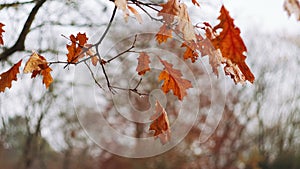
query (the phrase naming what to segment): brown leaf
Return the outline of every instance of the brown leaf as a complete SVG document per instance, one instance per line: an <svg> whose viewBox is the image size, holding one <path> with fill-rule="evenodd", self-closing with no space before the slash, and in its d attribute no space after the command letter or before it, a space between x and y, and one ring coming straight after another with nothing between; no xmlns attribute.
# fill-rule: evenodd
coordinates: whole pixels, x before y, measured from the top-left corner
<svg viewBox="0 0 300 169"><path fill-rule="evenodd" d="M156 35L156 41L160 44L164 42L168 42L167 41L168 38L172 38L172 29L171 29L165 24L163 24L160 29L158 33Z"/></svg>
<svg viewBox="0 0 300 169"><path fill-rule="evenodd" d="M38 75L42 75L43 77L43 85L44 83L47 89L53 81L53 79L50 73L52 70L48 65L48 63L44 57L40 55L35 52L33 52L29 59L26 63L23 72L26 73L32 73L31 78L35 78Z"/></svg>
<svg viewBox="0 0 300 169"><path fill-rule="evenodd" d="M162 8L159 12L158 15L158 16L162 16L164 21L169 25L170 24L174 21L174 17L178 15L180 10L179 5L179 1L177 0L168 0L168 2L164 4L161 4Z"/></svg>
<svg viewBox="0 0 300 169"><path fill-rule="evenodd" d="M184 53L184 57L185 61L187 59L192 59L190 60L194 63L197 60L198 56L198 54L196 50L197 50L198 46L196 42L194 41L190 41L188 42L183 42L181 46L182 47L186 47L186 51Z"/></svg>
<svg viewBox="0 0 300 169"><path fill-rule="evenodd" d="M5 72L0 75L0 92L4 92L6 87L11 88L12 84L13 79L14 80L17 81L17 75L19 72L19 68L21 65L22 60L21 59L18 63L14 64L14 66L9 69L9 70Z"/></svg>
<svg viewBox="0 0 300 169"><path fill-rule="evenodd" d="M138 65L136 69L136 71L137 71L139 75L143 75L148 71L150 71L150 67L149 66L150 62L149 55L148 57L147 53L143 52L141 52L139 57L138 58Z"/></svg>
<svg viewBox="0 0 300 169"><path fill-rule="evenodd" d="M129 15L129 12L127 6L128 8L127 1L128 0L114 0L114 2L117 7L118 8L122 10L124 14L124 18L127 23L127 19Z"/></svg>
<svg viewBox="0 0 300 169"><path fill-rule="evenodd" d="M166 112L165 110L158 101L156 101L155 106L155 114L151 117L152 123L150 124L149 131L154 130L154 135L155 139L159 138L162 144L165 144L170 141L171 134L168 117Z"/></svg>
<svg viewBox="0 0 300 169"><path fill-rule="evenodd" d="M169 63L166 61L160 59L160 61L164 66L165 67L159 76L159 81L164 80L164 82L162 86L162 91L163 89L164 93L168 93L171 90L173 90L173 94L178 97L179 100L182 100L184 96L188 95L187 94L186 90L192 87L192 85L190 81L182 78L181 76L182 76L181 72L178 70L173 68L173 65Z"/></svg>
<svg viewBox="0 0 300 169"><path fill-rule="evenodd" d="M92 44L85 44L84 47L87 51L86 52L87 55L91 57L92 64L95 66L97 65L99 59L98 58L96 55L96 52L91 48L92 46Z"/></svg>
<svg viewBox="0 0 300 169"><path fill-rule="evenodd" d="M183 35L183 39L186 41L196 40L195 31L194 33L194 28L190 20L190 18L187 11L187 6L185 4L181 3L179 6L180 11L179 9L178 20L178 24L175 29L178 33Z"/></svg>
<svg viewBox="0 0 300 169"><path fill-rule="evenodd" d="M71 45L66 45L67 49L69 53L67 55L67 61L70 63L77 63L80 58L84 57L84 52L83 54L82 50L84 46L87 42L88 38L87 38L85 33L81 34L82 33L78 33L76 37L74 35L70 35Z"/></svg>
<svg viewBox="0 0 300 169"><path fill-rule="evenodd" d="M254 76L245 62L246 57L243 53L247 51L246 47L241 37L240 36L240 29L235 26L233 22L234 20L230 17L229 13L224 6L222 6L220 12L221 13L219 17L220 23L213 28L214 33L218 29L222 29L222 30L219 35L216 36L216 38L212 39L212 43L216 49L220 49L221 52L224 59L223 63L226 63L226 67L233 65L237 65L237 67L245 77L245 80L247 80L253 83L255 78ZM237 83L239 82L244 83L244 81L234 81ZM230 61L232 64L227 63Z"/></svg>
<svg viewBox="0 0 300 169"><path fill-rule="evenodd" d="M210 39L212 39L213 35L214 34L210 31L207 30L211 30L211 27L207 28L206 26L205 28L207 37L204 40L203 37L201 35L197 35L198 49L201 53L202 57L206 56L206 54L209 58L209 62L212 68L214 74L217 76L219 75L218 71L218 67L220 66L222 59L222 55L220 51L221 50L216 50L213 45Z"/></svg>
<svg viewBox="0 0 300 169"><path fill-rule="evenodd" d="M298 21L300 21L300 4L298 0L285 0L284 3L284 8L287 12L290 17L293 13L295 15Z"/></svg>
<svg viewBox="0 0 300 169"><path fill-rule="evenodd" d="M2 23L0 23L0 45L3 45L4 43L3 38L3 34L2 36L3 32L6 32L2 29L4 28L2 27L6 25Z"/></svg>
<svg viewBox="0 0 300 169"><path fill-rule="evenodd" d="M139 14L137 10L132 7L128 5L129 6L127 6L130 11L135 15L135 17L140 24L142 23L142 18L140 14Z"/></svg>

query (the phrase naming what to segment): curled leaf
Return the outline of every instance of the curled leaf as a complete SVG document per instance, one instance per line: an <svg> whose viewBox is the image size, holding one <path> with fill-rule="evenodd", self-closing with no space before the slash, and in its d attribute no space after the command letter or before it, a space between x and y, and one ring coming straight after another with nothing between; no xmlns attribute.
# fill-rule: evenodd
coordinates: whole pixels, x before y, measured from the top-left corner
<svg viewBox="0 0 300 169"><path fill-rule="evenodd" d="M181 76L182 76L181 72L178 70L173 68L173 65L169 63L166 61L160 59L160 61L164 66L165 67L159 76L159 81L164 80L164 82L162 86L162 89L164 93L168 93L171 89L172 90L174 95L178 97L179 100L182 100L184 96L188 95L187 94L186 90L192 87L192 85L190 81L182 78Z"/></svg>
<svg viewBox="0 0 300 169"><path fill-rule="evenodd" d="M13 65L15 66L12 66L9 70L5 72L0 75L0 92L4 92L5 88L8 87L6 88L11 88L12 84L13 79L14 80L17 81L17 75L19 72L19 68L21 65L22 60L21 60L17 63Z"/></svg>
<svg viewBox="0 0 300 169"><path fill-rule="evenodd" d="M150 62L149 55L148 57L147 53L143 52L141 52L139 57L138 60L138 65L136 69L136 71L137 71L139 75L143 75L148 71L150 71L150 67L149 66Z"/></svg>
<svg viewBox="0 0 300 169"><path fill-rule="evenodd" d="M53 79L50 73L52 70L48 65L48 63L44 57L40 55L35 52L33 52L29 59L26 63L23 72L26 73L32 73L31 78L35 78L38 75L42 75L43 77L43 85L44 83L47 89L53 81Z"/></svg>
<svg viewBox="0 0 300 169"><path fill-rule="evenodd" d="M155 139L159 138L162 144L165 144L170 141L171 134L168 117L166 112L165 110L158 101L156 101L155 106L155 114L151 117L152 123L150 124L149 131L154 130L154 135Z"/></svg>

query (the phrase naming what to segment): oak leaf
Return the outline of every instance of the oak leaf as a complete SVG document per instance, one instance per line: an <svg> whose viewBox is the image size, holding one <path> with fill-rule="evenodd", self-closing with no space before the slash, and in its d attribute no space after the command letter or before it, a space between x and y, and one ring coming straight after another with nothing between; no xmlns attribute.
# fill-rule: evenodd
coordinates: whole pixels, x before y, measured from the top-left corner
<svg viewBox="0 0 300 169"><path fill-rule="evenodd" d="M160 74L158 79L160 80L158 81L164 80L164 82L162 86L162 89L164 93L168 93L171 89L172 90L174 95L178 97L179 100L182 100L184 96L188 95L187 94L186 90L192 87L192 85L190 81L182 78L181 76L182 76L181 72L178 70L173 68L173 65L164 60L160 59L160 62L164 65L164 69L163 70Z"/></svg>
<svg viewBox="0 0 300 169"><path fill-rule="evenodd" d="M180 8L179 7L179 1L177 0L168 0L168 2L164 4L161 4L162 8L159 12L158 15L158 16L162 16L164 21L169 25L170 24L174 21L174 17L179 15Z"/></svg>
<svg viewBox="0 0 300 169"><path fill-rule="evenodd" d="M187 6L184 4L182 2L179 6L178 21L178 23L175 29L178 33L183 35L183 39L186 41L196 40L195 31L194 33L194 28L190 20L190 18L187 11Z"/></svg>
<svg viewBox="0 0 300 169"><path fill-rule="evenodd" d="M44 83L47 89L53 81L53 79L50 73L52 70L48 65L48 63L44 57L40 55L35 52L33 52L29 59L26 63L23 72L26 73L32 73L31 78L35 78L38 75L42 75L43 77L43 85Z"/></svg>
<svg viewBox="0 0 300 169"><path fill-rule="evenodd" d="M183 42L181 46L182 47L186 47L186 49L184 53L184 57L185 61L187 59L192 59L190 60L194 63L197 60L198 56L199 56L197 51L198 45L195 41L190 41L188 42Z"/></svg>
<svg viewBox="0 0 300 169"><path fill-rule="evenodd" d="M136 69L136 71L137 71L139 75L143 75L148 71L150 71L150 67L149 66L150 62L149 55L148 57L147 53L143 52L141 52L139 57L138 58L138 65Z"/></svg>
<svg viewBox="0 0 300 169"><path fill-rule="evenodd" d="M220 12L221 13L219 17L220 23L213 28L214 33L215 32L219 29L223 29L222 30L219 35L217 35L213 40L212 38L212 43L216 49L220 49L221 52L224 59L223 63L226 63L226 67L230 66L229 61L233 64L237 65L237 66L245 78L245 80L247 80L253 83L255 78L254 76L245 62L246 57L243 53L247 51L246 47L241 37L240 36L240 29L234 25L234 21L229 14L228 10L223 6L222 5ZM235 83L242 83L245 81L235 81Z"/></svg>
<svg viewBox="0 0 300 169"><path fill-rule="evenodd" d="M155 114L149 119L154 121L150 124L149 131L154 130L154 135L155 139L159 138L162 144L165 144L170 141L171 135L171 134L168 117L166 112L165 110L158 101L156 101L155 106Z"/></svg>
<svg viewBox="0 0 300 169"><path fill-rule="evenodd" d="M99 59L98 58L96 55L96 53L92 48L92 44L85 44L84 47L84 49L88 50L86 52L87 55L91 57L91 61L94 66L96 66L98 62Z"/></svg>
<svg viewBox="0 0 300 169"><path fill-rule="evenodd" d="M209 62L212 68L214 74L218 77L219 75L218 68L220 65L222 61L222 55L219 49L215 49L211 41L214 37L215 39L215 34L212 29L212 28L208 23L204 23L205 27L204 28L206 32L206 38L203 38L201 35L197 35L198 49L201 53L202 57L207 56L209 57Z"/></svg>
<svg viewBox="0 0 300 169"><path fill-rule="evenodd" d="M3 45L4 43L3 38L3 34L2 36L3 32L6 32L2 29L4 28L2 27L6 25L2 23L0 23L0 45Z"/></svg>
<svg viewBox="0 0 300 169"><path fill-rule="evenodd" d="M172 38L172 30L170 27L165 24L163 24L160 29L158 33L156 35L156 41L160 44L164 42L168 42L167 41L168 38Z"/></svg>
<svg viewBox="0 0 300 169"><path fill-rule="evenodd" d="M17 81L17 75L19 72L19 68L21 65L22 60L21 60L17 63L13 65L15 66L12 66L9 70L5 72L0 75L0 92L4 92L5 88L8 87L6 88L11 88L12 84L13 79L14 80Z"/></svg>
<svg viewBox="0 0 300 169"><path fill-rule="evenodd" d="M88 38L87 38L85 33L81 34L82 33L78 33L76 37L74 35L70 35L71 45L66 45L67 49L69 53L67 55L67 61L70 63L77 63L80 58L84 57L83 47L87 42Z"/></svg>
<svg viewBox="0 0 300 169"><path fill-rule="evenodd" d="M298 21L300 21L300 4L298 0L285 0L284 3L284 8L286 12L287 10L287 12L290 17L293 13L295 15Z"/></svg>

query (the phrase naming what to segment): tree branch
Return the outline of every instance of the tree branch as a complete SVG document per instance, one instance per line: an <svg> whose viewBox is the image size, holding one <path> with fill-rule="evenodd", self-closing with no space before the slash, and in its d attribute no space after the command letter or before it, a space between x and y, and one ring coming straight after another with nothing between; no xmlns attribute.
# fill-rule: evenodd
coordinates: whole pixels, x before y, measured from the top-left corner
<svg viewBox="0 0 300 169"><path fill-rule="evenodd" d="M13 46L7 49L2 53L0 55L0 61L6 60L6 59L14 53L18 51L21 51L25 49L25 43L26 37L30 31L30 28L38 11L42 5L47 1L45 0L40 0L39 2L38 0L36 4L30 13L26 21L20 34L18 39Z"/></svg>

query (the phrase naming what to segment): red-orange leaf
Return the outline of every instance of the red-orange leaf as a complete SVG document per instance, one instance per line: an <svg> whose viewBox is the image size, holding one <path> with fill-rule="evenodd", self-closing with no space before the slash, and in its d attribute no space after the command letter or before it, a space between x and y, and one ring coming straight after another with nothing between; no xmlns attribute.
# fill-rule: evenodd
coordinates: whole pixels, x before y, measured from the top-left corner
<svg viewBox="0 0 300 169"><path fill-rule="evenodd" d="M4 91L6 87L11 88L12 84L13 79L14 80L17 81L17 75L19 72L19 68L21 65L22 60L21 60L17 63L7 71L1 74L0 77L0 92L4 92Z"/></svg>
<svg viewBox="0 0 300 169"><path fill-rule="evenodd" d="M30 57L28 61L26 63L23 72L26 73L32 73L31 78L34 78L38 75L42 75L43 77L43 85L44 83L47 89L53 81L53 79L50 73L52 70L48 65L48 63L44 57L40 55L35 52L30 56Z"/></svg>
<svg viewBox="0 0 300 169"><path fill-rule="evenodd" d="M184 58L185 60L190 58L193 63L197 60L198 56L198 55L197 51L196 51L198 47L197 43L194 42L196 41L191 41L187 42L183 42L181 46L182 47L186 47L186 51L184 53Z"/></svg>
<svg viewBox="0 0 300 169"><path fill-rule="evenodd" d="M70 35L71 45L66 45L67 49L69 53L67 55L67 61L70 63L77 63L80 58L84 57L84 52L83 54L82 50L84 46L87 42L88 38L87 38L85 33L81 34L82 33L78 33L76 37L74 35Z"/></svg>
<svg viewBox="0 0 300 169"><path fill-rule="evenodd" d="M148 57L147 53L143 52L141 52L139 57L138 60L138 65L136 69L136 71L137 71L139 75L143 75L148 71L150 71L150 67L149 66L150 62L149 55Z"/></svg>
<svg viewBox="0 0 300 169"><path fill-rule="evenodd" d="M0 23L0 45L3 45L4 43L3 38L3 34L2 36L3 32L6 32L2 29L4 28L2 27L6 25L2 23Z"/></svg>
<svg viewBox="0 0 300 169"><path fill-rule="evenodd" d="M170 141L171 133L170 129L169 122L166 111L165 110L158 101L156 101L155 105L156 111L155 109L155 113L151 118L152 122L150 125L149 130L154 130L154 135L155 139L159 138L162 144L165 144Z"/></svg>
<svg viewBox="0 0 300 169"><path fill-rule="evenodd" d="M213 44L216 49L220 49L221 52L225 61L227 65L225 66L229 66L231 65L227 64L228 61L232 62L232 64L236 64L245 78L245 80L247 80L253 83L255 78L254 76L245 62L246 57L243 53L247 51L246 47L241 37L240 36L240 29L234 25L234 21L229 14L229 13L224 6L222 6L220 12L221 13L219 17L218 18L221 22L212 29L216 32L217 29L222 29L222 30L219 35L216 36L212 41ZM240 82L243 83L243 81L235 81L236 83Z"/></svg>
<svg viewBox="0 0 300 169"><path fill-rule="evenodd" d="M200 4L196 1L198 0L192 0L192 3L195 5L200 7Z"/></svg>
<svg viewBox="0 0 300 169"><path fill-rule="evenodd" d="M178 97L179 100L182 100L184 96L188 95L187 94L186 90L192 87L192 85L190 81L182 78L181 76L182 76L181 72L178 70L173 68L173 65L169 63L166 61L160 59L160 61L164 66L165 67L159 76L159 81L164 80L164 82L162 86L162 90L165 92L163 93L167 93L171 90L173 90L173 94Z"/></svg>
<svg viewBox="0 0 300 169"><path fill-rule="evenodd" d="M160 44L164 42L168 42L167 41L168 38L172 38L172 29L171 29L165 24L163 24L160 29L158 33L156 35L156 41Z"/></svg>

